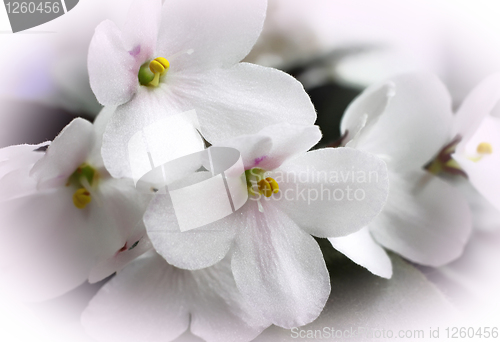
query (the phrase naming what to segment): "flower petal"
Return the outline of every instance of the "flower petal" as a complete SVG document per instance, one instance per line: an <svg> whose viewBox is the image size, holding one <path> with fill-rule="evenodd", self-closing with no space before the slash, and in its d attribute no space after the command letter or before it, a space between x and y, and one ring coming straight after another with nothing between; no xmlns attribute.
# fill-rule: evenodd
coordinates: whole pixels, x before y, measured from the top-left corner
<svg viewBox="0 0 500 342"><path fill-rule="evenodd" d="M44 144L36 145L18 145L6 147L0 150L0 200L6 200L15 198L25 196L36 191L36 181L28 176L34 164L42 158L44 157L44 153L33 151L40 147L48 144Z"/></svg>
<svg viewBox="0 0 500 342"><path fill-rule="evenodd" d="M459 190L460 190L468 202L471 210L473 221L473 229L476 230L488 232L492 232L497 231L500 226L500 209L498 209L494 206L481 194L474 187L469 181L469 180L462 177L457 177L447 180L452 182L452 185Z"/></svg>
<svg viewBox="0 0 500 342"><path fill-rule="evenodd" d="M447 263L460 256L469 237L471 229L471 214L467 203L459 191L455 189L440 179L425 171L421 170L400 174L390 173L391 190L384 211L369 226L373 236L383 246L396 252L413 262L436 267Z"/></svg>
<svg viewBox="0 0 500 342"><path fill-rule="evenodd" d="M139 68L143 61L138 60L131 54L133 47L127 45L126 40L122 33L114 23L110 20L106 20L97 26L96 30L89 47L88 62L88 69L90 85L98 101L103 105L120 105L130 100L139 87L138 76Z"/></svg>
<svg viewBox="0 0 500 342"><path fill-rule="evenodd" d="M380 115L380 110L371 111L369 106L374 103L376 108L382 108L387 98L386 87L388 82L372 87L351 106L352 112L347 111L342 127L347 129L348 122L355 121L352 117L361 117L366 110L366 115L376 115L374 119L367 118L367 123L376 120L362 129L357 137L356 148L373 153L385 159L399 169L410 170L421 167L429 162L448 141L452 118L451 103L451 98L445 87L437 77L431 74L421 73L415 73L394 77L389 80L394 88L394 92L388 104ZM378 95L382 98L377 100L373 98Z"/></svg>
<svg viewBox="0 0 500 342"><path fill-rule="evenodd" d="M273 176L280 186L280 195L270 197L271 201L276 198L278 206L303 229L313 235L320 237L339 237L354 233L371 222L381 211L386 201L389 186L388 182L386 165L382 160L371 154L346 147L344 148L330 148L311 151L301 156L286 162Z"/></svg>
<svg viewBox="0 0 500 342"><path fill-rule="evenodd" d="M153 254L147 257L140 258L133 262L107 283L103 287L91 301L83 313L81 320L86 332L91 336L99 341L136 341L140 340L155 341L172 341L189 328L189 308L186 304L186 294L188 287L184 285L186 273L178 270L168 264L159 255Z"/></svg>
<svg viewBox="0 0 500 342"><path fill-rule="evenodd" d="M341 131L342 135L346 134L345 141L349 143L349 147L355 148L360 139L359 136L362 131L369 131L371 127L375 124L386 109L391 99L394 95L395 83L388 81L382 84L377 84L369 87L350 104L346 110L341 122Z"/></svg>
<svg viewBox="0 0 500 342"><path fill-rule="evenodd" d="M264 159L260 165L264 170L273 170L279 167L283 162L296 156L304 154L320 141L322 135L318 126L306 126L294 125L283 123L266 127L259 132L259 134L270 136L272 140L272 149L269 154L268 158Z"/></svg>
<svg viewBox="0 0 500 342"><path fill-rule="evenodd" d="M286 160L292 158L297 155L305 153L321 139L321 133L318 126L307 126L293 125L284 123L266 127L260 131L257 135L248 135L237 137L214 145L219 146L233 147L240 151L243 159L244 166L246 170L257 167L267 170L272 170L280 166Z"/></svg>
<svg viewBox="0 0 500 342"><path fill-rule="evenodd" d="M72 194L71 189L65 187L55 190L51 189L28 196L4 202L0 211L2 226L2 239L7 242L1 250L4 267L4 283L9 283L13 292L18 294L24 301L43 300L61 295L81 284L87 279L90 268L96 260L92 230L88 221L88 212L75 208L71 199Z"/></svg>
<svg viewBox="0 0 500 342"><path fill-rule="evenodd" d="M359 231L344 237L328 239L333 247L345 255L354 262L364 267L374 274L384 278L392 278L392 264L390 259L385 251L371 236L368 228L366 227Z"/></svg>
<svg viewBox="0 0 500 342"><path fill-rule="evenodd" d="M246 1L238 0L213 0L209 2L201 0L167 0L163 8L161 25L158 37L157 52L160 56L167 58L170 62L172 71L190 69L196 72L204 69L218 67L229 67L242 60L250 51L260 34L266 14L267 0ZM186 50L193 50L192 54L186 54Z"/></svg>
<svg viewBox="0 0 500 342"><path fill-rule="evenodd" d="M244 135L215 144L213 146L230 147L234 148L240 152L245 170L248 170L254 167L260 166L260 165L267 157L269 155L273 145L273 141L271 137L259 134L252 135Z"/></svg>
<svg viewBox="0 0 500 342"><path fill-rule="evenodd" d="M232 260L232 269L237 286L245 297L257 308L262 312L262 317L283 328L289 328L306 324L316 319L323 309L330 292L330 284L328 272L320 249L314 239L303 231L285 214L270 203L262 202L263 214L257 208L257 204L252 202L243 207L241 214L246 220L246 225L239 232L235 245Z"/></svg>
<svg viewBox="0 0 500 342"><path fill-rule="evenodd" d="M48 148L44 156L34 166L30 175L36 179L40 187L63 186L71 175L81 164L85 162L94 146L95 140L95 135L93 125L86 120L80 118L76 118L61 131Z"/></svg>
<svg viewBox="0 0 500 342"><path fill-rule="evenodd" d="M223 259L230 249L235 235L235 231L238 224L239 215L233 214L213 223L192 230L181 232L177 220L174 208L169 195L167 194L157 194L150 204L144 216L144 220L148 234L155 249L161 255L171 264L177 267L191 270L204 268L213 265Z"/></svg>
<svg viewBox="0 0 500 342"><path fill-rule="evenodd" d="M461 150L474 133L479 127L485 116L491 113L500 100L500 74L495 74L490 76L477 85L465 99L461 105L454 118L452 135L449 140L454 138L458 135L462 137L462 143L457 146L457 150Z"/></svg>
<svg viewBox="0 0 500 342"><path fill-rule="evenodd" d="M252 340L271 324L268 320L263 317L252 307L251 303L242 296L236 285L231 269L231 260L226 258L217 264L207 269L190 272L198 287L197 292L192 301L191 310L192 319L191 324L191 332L209 342L226 341L230 342L237 341L243 342ZM212 291L207 291L208 287Z"/></svg>
<svg viewBox="0 0 500 342"><path fill-rule="evenodd" d="M159 56L153 56L156 49L156 45L161 22L162 0L134 0L131 5L127 16L127 20L122 30L125 43L129 49L129 53L141 64L148 59L151 59Z"/></svg>
<svg viewBox="0 0 500 342"><path fill-rule="evenodd" d="M500 183L497 170L500 164L500 118L489 115L484 118L475 132L463 146L462 151L458 151L453 156L467 175L470 182L493 206L500 210ZM492 153L480 156L479 157L476 150L480 143L488 143L492 148Z"/></svg>
<svg viewBox="0 0 500 342"><path fill-rule="evenodd" d="M151 90L141 86L133 100L117 108L107 126L103 136L102 156L105 166L112 176L116 178L128 177L137 180L148 171L152 170L147 152L151 152L155 167L169 161L204 149L204 143L197 130L197 123L193 121L193 116L180 109L168 88Z"/></svg>
<svg viewBox="0 0 500 342"><path fill-rule="evenodd" d="M198 271L187 271L178 269L170 265L156 253L151 253L132 263L105 285L92 300L82 316L82 322L87 332L99 341L130 341L145 340L153 342L170 341L183 333L191 325L191 332L207 341L249 341L258 335L265 326L253 315L237 290L230 269L229 261L225 260L213 267Z"/></svg>
<svg viewBox="0 0 500 342"><path fill-rule="evenodd" d="M142 218L152 196L146 194L142 194L137 191L132 181L128 179L108 179L101 182L96 195L97 206L92 208L96 211L94 224L99 228L95 231L96 248L99 259L91 271L89 277L89 282L97 282L120 270L130 261L150 249L151 245L147 237Z"/></svg>
<svg viewBox="0 0 500 342"><path fill-rule="evenodd" d="M286 123L298 125L313 125L316 119L316 113L309 97L300 83L288 74L274 69L246 63L240 63L230 68L224 69L217 69L194 76L184 75L176 75L175 84L176 98L182 103L184 110L190 110L194 108L198 114L203 135L210 143L215 143L245 134L253 134L270 125Z"/></svg>

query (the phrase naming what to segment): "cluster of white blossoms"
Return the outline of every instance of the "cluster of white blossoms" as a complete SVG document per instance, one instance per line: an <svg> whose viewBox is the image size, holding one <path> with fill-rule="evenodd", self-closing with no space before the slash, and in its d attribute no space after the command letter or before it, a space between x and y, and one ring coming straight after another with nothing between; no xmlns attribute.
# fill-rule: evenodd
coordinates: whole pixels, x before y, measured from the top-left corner
<svg viewBox="0 0 500 342"><path fill-rule="evenodd" d="M494 116L500 96L500 75L491 76L477 87L454 114L448 92L434 75L417 73L398 76L365 90L348 108L342 120L340 146L311 150L321 138L313 105L300 83L289 75L275 69L239 62L248 54L260 34L266 11L266 0L136 0L131 7L127 23L121 28L106 20L98 26L89 48L88 65L91 86L103 109L93 124L77 117L49 144L11 146L0 150L0 194L3 243L0 260L5 286L21 294L25 300L44 300L64 294L87 281L93 283L109 278L82 314L82 323L87 332L98 341L172 341L187 330L207 341L250 341L272 324L288 329L310 323L320 315L330 294L330 276L316 238L327 238L333 247L377 276L391 279L392 269L389 250L417 264L438 267L459 257L470 235L473 217L467 196L448 179L459 177L465 179L500 212L500 183L497 171L500 164L500 116ZM140 131L168 117L170 128L153 136L160 160L168 161L209 146L235 148L241 155L243 167L242 181L249 200L232 214L190 231L179 231L172 199L164 191L139 192L129 152L129 141ZM195 124L178 115L195 109L199 122Z"/></svg>

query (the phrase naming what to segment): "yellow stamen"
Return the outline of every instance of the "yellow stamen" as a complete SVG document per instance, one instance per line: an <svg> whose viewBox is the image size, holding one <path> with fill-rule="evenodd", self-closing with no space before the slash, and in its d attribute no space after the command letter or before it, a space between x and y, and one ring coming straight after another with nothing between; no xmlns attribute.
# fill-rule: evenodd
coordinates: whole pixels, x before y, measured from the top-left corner
<svg viewBox="0 0 500 342"><path fill-rule="evenodd" d="M80 209L84 209L91 201L91 197L89 192L84 188L79 188L73 195L73 202L76 208Z"/></svg>
<svg viewBox="0 0 500 342"><path fill-rule="evenodd" d="M156 60L152 60L149 65L151 72L156 73L160 73L160 74L164 72L165 71L165 67L159 62Z"/></svg>
<svg viewBox="0 0 500 342"><path fill-rule="evenodd" d="M272 194L272 188L270 184L266 179L262 179L262 180L258 182L258 186L259 192L260 193L267 197L270 197Z"/></svg>
<svg viewBox="0 0 500 342"><path fill-rule="evenodd" d="M154 75L153 79L149 84L155 87L159 85L160 77L162 75L167 71L170 65L167 59L166 59L162 57L158 57L151 61L149 65L149 68Z"/></svg>
<svg viewBox="0 0 500 342"><path fill-rule="evenodd" d="M486 142L481 142L477 147L477 153L482 154L492 154L493 151L492 146L492 145Z"/></svg>
<svg viewBox="0 0 500 342"><path fill-rule="evenodd" d="M277 182L272 178L269 177L265 179L269 182L269 183L271 186L273 193L278 193L279 191L279 186Z"/></svg>
<svg viewBox="0 0 500 342"><path fill-rule="evenodd" d="M277 182L272 178L268 177L268 178L260 180L257 184L258 184L259 193L263 194L264 196L269 197L274 193L280 192L279 191L279 187Z"/></svg>
<svg viewBox="0 0 500 342"><path fill-rule="evenodd" d="M165 70L169 70L168 69L170 65L170 64L168 60L162 57L159 57L155 58L155 61L159 62L164 68Z"/></svg>

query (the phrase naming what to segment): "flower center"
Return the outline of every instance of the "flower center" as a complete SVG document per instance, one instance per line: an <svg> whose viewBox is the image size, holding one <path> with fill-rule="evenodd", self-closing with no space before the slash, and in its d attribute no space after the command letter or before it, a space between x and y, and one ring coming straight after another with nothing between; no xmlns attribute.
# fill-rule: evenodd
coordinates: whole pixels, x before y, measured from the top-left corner
<svg viewBox="0 0 500 342"><path fill-rule="evenodd" d="M274 193L279 193L279 186L275 179L265 176L266 171L260 168L253 168L244 172L247 180L247 185L248 193L253 196L257 196L259 194L269 197Z"/></svg>
<svg viewBox="0 0 500 342"><path fill-rule="evenodd" d="M444 147L439 153L434 160L429 163L425 168L431 173L436 175L442 173L440 172L445 172L450 174L459 175L467 178L467 174L463 171L459 164L452 158L452 154L455 153L456 148L462 139L459 135L457 137Z"/></svg>
<svg viewBox="0 0 500 342"><path fill-rule="evenodd" d="M145 63L140 67L138 77L140 85L157 87L160 81L160 77L166 73L169 68L170 64L168 60L162 57L158 57L148 63Z"/></svg>
<svg viewBox="0 0 500 342"><path fill-rule="evenodd" d="M66 186L72 185L77 188L72 197L73 203L77 209L83 209L91 202L92 198L91 194L92 192L92 188L96 186L99 179L99 175L95 169L91 166L85 163L80 166L77 169L69 178Z"/></svg>
<svg viewBox="0 0 500 342"><path fill-rule="evenodd" d="M493 149L491 144L486 142L481 142L477 147L476 149L477 155L467 157L470 161L476 162L480 161L484 156L489 155L493 153Z"/></svg>
<svg viewBox="0 0 500 342"><path fill-rule="evenodd" d="M476 148L478 154L483 155L491 154L493 153L493 149L491 144L486 142L482 142L477 146L477 150Z"/></svg>

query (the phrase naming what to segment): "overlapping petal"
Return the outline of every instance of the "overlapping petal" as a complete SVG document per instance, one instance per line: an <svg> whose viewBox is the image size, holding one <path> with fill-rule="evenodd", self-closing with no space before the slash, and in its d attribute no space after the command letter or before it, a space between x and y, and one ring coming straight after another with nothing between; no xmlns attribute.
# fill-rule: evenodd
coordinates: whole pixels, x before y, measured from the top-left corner
<svg viewBox="0 0 500 342"><path fill-rule="evenodd" d="M24 300L42 300L61 295L84 282L88 276L90 268L96 260L95 241L92 234L93 230L99 228L92 226L92 217L88 211L82 211L74 206L71 200L72 193L70 189L63 187L58 189L52 189L4 202L0 212L2 219L2 239L7 243L1 251L4 267L5 281L13 293L17 293Z"/></svg>
<svg viewBox="0 0 500 342"><path fill-rule="evenodd" d="M245 135L224 141L217 144L214 146L227 147L232 147L239 151L241 155L244 167L247 170L256 167L262 167L261 163L267 159L273 147L273 140L270 136L260 134L250 135Z"/></svg>
<svg viewBox="0 0 500 342"><path fill-rule="evenodd" d="M234 214L212 223L199 228L183 232L180 231L179 226L169 194L157 194L149 206L144 216L144 220L148 234L155 248L168 262L177 267L194 270L204 268L213 265L223 259L230 249L237 230L241 225L240 221L241 219L240 215Z"/></svg>
<svg viewBox="0 0 500 342"><path fill-rule="evenodd" d="M90 85L98 101L103 105L119 105L128 101L133 97L139 86L138 77L138 73L141 62L133 56L133 47L126 44L124 35L117 26L109 20L106 20L97 26L96 30L89 47L88 61L88 65Z"/></svg>
<svg viewBox="0 0 500 342"><path fill-rule="evenodd" d="M384 278L392 278L392 264L389 257L385 251L372 237L367 226L359 231L344 237L328 239L333 247L345 255L354 262L364 267L374 274Z"/></svg>
<svg viewBox="0 0 500 342"><path fill-rule="evenodd" d="M366 135L370 129L377 121L386 109L394 93L395 83L388 81L382 84L377 84L368 88L348 106L343 116L341 123L341 132L346 142L348 142L350 147L354 147L363 140L359 135Z"/></svg>
<svg viewBox="0 0 500 342"><path fill-rule="evenodd" d="M262 316L276 325L286 328L304 325L316 319L322 310L330 293L330 284L329 277L320 248L312 237L303 231L285 214L271 203L262 202L263 212L256 210L257 203L248 203L242 210L241 215L245 222L236 239L232 260L232 270L238 287L244 296L258 309L262 312Z"/></svg>
<svg viewBox="0 0 500 342"><path fill-rule="evenodd" d="M38 148L49 144L44 142L44 144L34 145L18 145L6 147L0 150L0 200L7 200L27 195L36 191L37 182L28 176L34 164L40 160L44 155L44 153L34 151Z"/></svg>
<svg viewBox="0 0 500 342"><path fill-rule="evenodd" d="M130 145L133 138L137 134L146 136L150 150L154 149L156 153L156 159L160 161L154 166L158 166L163 163L203 149L204 143L197 131L196 124L183 114L186 110L176 103L175 97L169 88L164 85L156 91L141 86L133 100L126 104L118 107L112 116L106 128L103 136L102 155L106 168L113 177L118 178L126 177L133 178L140 178L132 164L137 162L133 146ZM153 134L148 134L143 130L152 128L163 120L171 120L163 132L157 132ZM142 158L150 170L148 154L144 154Z"/></svg>
<svg viewBox="0 0 500 342"><path fill-rule="evenodd" d="M241 153L245 169L249 169L257 167L267 170L272 170L279 167L285 161L306 152L316 144L321 138L321 133L318 126L306 126L283 123L281 124L271 125L262 129L255 135L247 135L238 137L216 144L216 146L221 146L232 147L236 149Z"/></svg>
<svg viewBox="0 0 500 342"><path fill-rule="evenodd" d="M500 118L489 115L482 120L482 121L477 129L460 151L458 151L453 156L467 175L470 182L493 206L500 210L500 181L498 177L498 170L500 166ZM477 148L481 143L486 143L490 145L492 149L491 154L478 155Z"/></svg>
<svg viewBox="0 0 500 342"><path fill-rule="evenodd" d="M460 256L471 232L471 214L467 203L458 190L449 185L442 180L423 170L396 174L391 172L389 176L391 184L391 190L383 214L378 216L369 226L373 236L377 242L414 262L435 267L448 263Z"/></svg>
<svg viewBox="0 0 500 342"><path fill-rule="evenodd" d="M244 134L254 134L266 127L274 124L287 123L299 125L313 125L316 119L316 113L309 97L299 82L288 74L274 69L246 63L240 63L230 68L213 69L196 78L186 75L182 75L182 84L175 90L187 110L196 109L199 117L202 131L208 141L215 143Z"/></svg>
<svg viewBox="0 0 500 342"><path fill-rule="evenodd" d="M450 139L455 138L458 134L462 139L462 143L457 146L457 150L460 151L464 149L465 145L475 132L480 126L482 121L487 115L491 114L493 110L500 100L500 74L493 74L484 80L472 90L472 91L465 99L454 117L452 133Z"/></svg>
<svg viewBox="0 0 500 342"><path fill-rule="evenodd" d="M150 253L132 263L105 285L93 299L83 314L82 321L87 332L99 341L135 341L139 340L156 341L171 341L180 335L190 327L192 332L207 341L249 341L259 334L266 325L252 314L250 309L238 292L231 274L229 261L226 260L208 269L197 271L180 270L170 265L156 253Z"/></svg>
<svg viewBox="0 0 500 342"><path fill-rule="evenodd" d="M85 162L93 148L95 143L95 135L93 125L86 120L80 118L76 118L61 131L48 148L44 156L34 165L30 175L36 179L41 188L48 187L63 186L71 175L81 164Z"/></svg>
<svg viewBox="0 0 500 342"><path fill-rule="evenodd" d="M442 82L434 75L423 73L414 73L394 77L389 80L394 88L392 96L388 104L385 105L387 99L387 82L374 87L359 97L344 119L343 128L349 129L356 120L365 114L376 116L376 124L366 125L365 130L361 130L357 138L356 147L362 150L373 153L385 159L400 170L410 170L421 167L429 162L448 141L452 119L451 102L450 96ZM375 104L376 111L370 112L371 104ZM367 118L367 124L374 119ZM385 108L381 114L379 108L384 108ZM380 99L375 98L380 95Z"/></svg>
<svg viewBox="0 0 500 342"><path fill-rule="evenodd" d="M371 154L346 147L315 150L286 162L273 177L278 181L281 194L276 204L303 229L313 235L320 237L339 237L353 233L370 223L381 211L386 201L389 186L386 165L382 160Z"/></svg>

